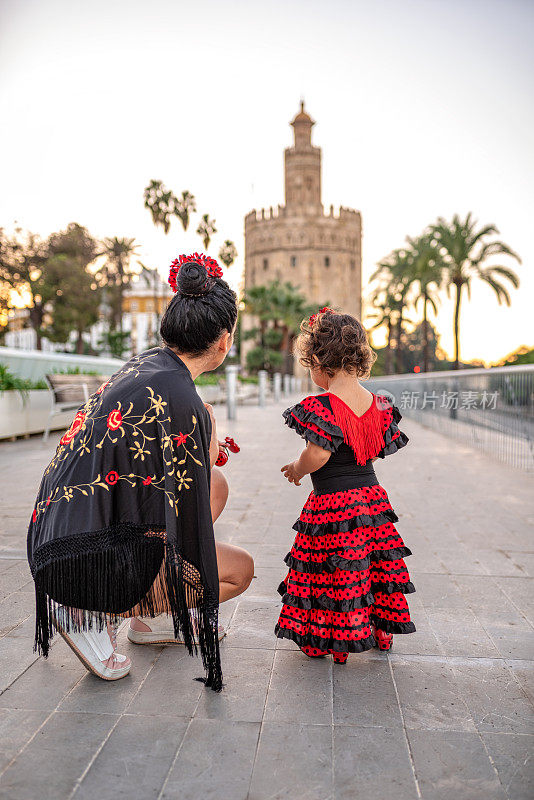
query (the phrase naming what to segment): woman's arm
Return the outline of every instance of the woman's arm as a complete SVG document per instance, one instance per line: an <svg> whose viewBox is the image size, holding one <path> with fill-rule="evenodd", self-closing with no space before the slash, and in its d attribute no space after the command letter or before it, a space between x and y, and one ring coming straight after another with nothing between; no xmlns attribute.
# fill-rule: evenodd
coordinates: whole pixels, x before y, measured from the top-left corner
<svg viewBox="0 0 534 800"><path fill-rule="evenodd" d="M282 467L281 470L288 481L293 483L298 486L302 478L305 475L315 471L326 464L332 453L312 443L308 442L306 448L297 460Z"/></svg>
<svg viewBox="0 0 534 800"><path fill-rule="evenodd" d="M210 461L210 465L212 469L219 455L219 444L217 435L217 431L216 422L213 409L211 405L205 402L205 406L209 414L211 419L212 427L209 451Z"/></svg>

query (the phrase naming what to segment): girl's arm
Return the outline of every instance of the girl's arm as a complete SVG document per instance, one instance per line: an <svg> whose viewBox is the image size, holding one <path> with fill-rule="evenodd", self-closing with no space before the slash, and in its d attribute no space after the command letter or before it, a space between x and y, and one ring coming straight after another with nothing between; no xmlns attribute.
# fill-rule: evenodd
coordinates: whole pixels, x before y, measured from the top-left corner
<svg viewBox="0 0 534 800"><path fill-rule="evenodd" d="M326 464L332 453L312 443L308 442L306 448L297 460L282 467L281 470L288 481L298 486L302 478L305 475L315 471Z"/></svg>

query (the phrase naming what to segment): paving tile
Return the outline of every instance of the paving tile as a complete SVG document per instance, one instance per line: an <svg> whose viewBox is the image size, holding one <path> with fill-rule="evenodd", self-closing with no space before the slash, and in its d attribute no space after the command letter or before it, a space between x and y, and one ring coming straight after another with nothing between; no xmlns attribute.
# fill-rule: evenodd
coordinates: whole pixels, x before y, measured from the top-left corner
<svg viewBox="0 0 534 800"><path fill-rule="evenodd" d="M454 669L458 676L457 688L469 709L478 730L515 733L534 733L534 709L530 701L522 690L511 669L504 662L480 659L473 663L466 661L462 663L454 662Z"/></svg>
<svg viewBox="0 0 534 800"><path fill-rule="evenodd" d="M501 655L492 639L479 620L470 609L464 609L460 620L454 610L442 609L428 610L428 618L430 626L441 644L442 652L449 656L497 657Z"/></svg>
<svg viewBox="0 0 534 800"><path fill-rule="evenodd" d="M177 646L168 646L162 651L152 669L148 678L139 689L128 708L128 713L144 715L157 715L163 712L167 715L188 719L192 717L201 693L205 690L202 684L194 679L205 675L201 659L189 655L185 647Z"/></svg>
<svg viewBox="0 0 534 800"><path fill-rule="evenodd" d="M533 704L534 704L534 661L508 660L505 663L510 667L516 679L520 684L523 690Z"/></svg>
<svg viewBox="0 0 534 800"><path fill-rule="evenodd" d="M312 659L305 656L299 651L276 650L270 686L265 711L265 720L272 722L295 722L313 724L332 724L332 662L330 658Z"/></svg>
<svg viewBox="0 0 534 800"><path fill-rule="evenodd" d="M347 663L342 669L333 667L333 717L335 725L366 727L402 728L402 720L389 665L387 658L366 658L361 654L350 657Z"/></svg>
<svg viewBox="0 0 534 800"><path fill-rule="evenodd" d="M483 732L482 738L497 771L502 785L507 795L510 800L531 800L534 795L534 736Z"/></svg>
<svg viewBox="0 0 534 800"><path fill-rule="evenodd" d="M391 659L393 668L393 672L405 721L406 727L416 729L439 730L475 731L474 722L458 688L458 677L446 660L425 660L407 656L396 656Z"/></svg>
<svg viewBox="0 0 534 800"><path fill-rule="evenodd" d="M239 603L226 639L225 646L230 647L244 648L249 647L254 649L263 648L275 650L276 638L274 634L274 629L280 610L280 604L274 597L270 599L249 597L247 596Z"/></svg>
<svg viewBox="0 0 534 800"><path fill-rule="evenodd" d="M160 709L160 716L122 716L106 744L85 776L75 796L77 800L114 800L120 797L142 798L142 800L156 800L162 787L187 728L187 721L163 714Z"/></svg>
<svg viewBox="0 0 534 800"><path fill-rule="evenodd" d="M381 800L417 800L417 791L405 735L402 729L337 727L334 734L334 775L336 800L353 800L367 793Z"/></svg>
<svg viewBox="0 0 534 800"><path fill-rule="evenodd" d="M38 659L37 654L33 653L26 640L5 636L0 641L0 692L8 687L33 663Z"/></svg>
<svg viewBox="0 0 534 800"><path fill-rule="evenodd" d="M35 606L34 594L17 591L9 595L0 602L0 637L4 636L17 625L33 615Z"/></svg>
<svg viewBox="0 0 534 800"><path fill-rule="evenodd" d="M62 800L68 796L118 718L111 714L67 713L55 712L23 752L6 771L2 777L0 785L2 800Z"/></svg>
<svg viewBox="0 0 534 800"><path fill-rule="evenodd" d="M162 795L162 800L197 800L201 798L205 800L247 800L248 792L257 745L260 725L256 723L243 722L215 719L193 719L189 726Z"/></svg>
<svg viewBox="0 0 534 800"><path fill-rule="evenodd" d="M222 648L222 660L224 676L224 690L219 694L209 691L202 690L194 718L226 719L238 721L261 722L264 710L274 657L274 650L257 650L245 648Z"/></svg>
<svg viewBox="0 0 534 800"><path fill-rule="evenodd" d="M275 723L270 721L263 724L250 789L249 800L288 800L297 794L300 800L330 800L333 796L332 747L332 728L328 725L312 725L289 723Z"/></svg>
<svg viewBox="0 0 534 800"><path fill-rule="evenodd" d="M277 591L279 584L287 576L287 568L283 561L286 551L281 555L279 568L258 568L256 573L257 577L253 579L243 599L250 600L254 600L260 598L270 601L276 601L280 605L281 598Z"/></svg>
<svg viewBox="0 0 534 800"><path fill-rule="evenodd" d="M53 711L71 689L88 673L85 667L77 660L67 666L52 659L41 659L37 660L0 695L0 708L14 708Z"/></svg>
<svg viewBox="0 0 534 800"><path fill-rule="evenodd" d="M49 712L42 710L29 710L22 708L1 708L0 713L0 773L6 767L43 723L47 717ZM0 777L0 797L2 794L2 782Z"/></svg>
<svg viewBox="0 0 534 800"><path fill-rule="evenodd" d="M491 624L491 620L481 619L484 624L501 655L504 658L534 661L534 632L530 629L523 629L520 627L522 623L514 623L507 625L499 625Z"/></svg>
<svg viewBox="0 0 534 800"><path fill-rule="evenodd" d="M418 591L423 597L423 602L424 606L427 610L442 609L459 611L466 609L466 603L451 576L447 575L443 575L413 572L412 577Z"/></svg>
<svg viewBox="0 0 534 800"><path fill-rule="evenodd" d="M526 577L497 577L496 581L500 588L515 606L519 608L531 625L534 625L534 578Z"/></svg>
<svg viewBox="0 0 534 800"><path fill-rule="evenodd" d="M454 798L461 800L507 800L507 796L492 766L482 742L478 734L458 731L434 731L430 737L427 732L420 730L408 730L407 733L413 757L416 774L422 794L423 800L450 800Z"/></svg>

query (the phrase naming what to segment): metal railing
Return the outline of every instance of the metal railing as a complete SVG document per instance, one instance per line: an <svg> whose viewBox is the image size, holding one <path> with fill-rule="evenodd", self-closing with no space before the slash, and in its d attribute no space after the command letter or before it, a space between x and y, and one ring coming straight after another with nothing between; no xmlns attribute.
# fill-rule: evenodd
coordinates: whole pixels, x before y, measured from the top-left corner
<svg viewBox="0 0 534 800"><path fill-rule="evenodd" d="M383 390L392 395L402 414L424 425L479 449L512 466L529 470L534 469L534 365L473 369L369 378L364 385L376 394Z"/></svg>

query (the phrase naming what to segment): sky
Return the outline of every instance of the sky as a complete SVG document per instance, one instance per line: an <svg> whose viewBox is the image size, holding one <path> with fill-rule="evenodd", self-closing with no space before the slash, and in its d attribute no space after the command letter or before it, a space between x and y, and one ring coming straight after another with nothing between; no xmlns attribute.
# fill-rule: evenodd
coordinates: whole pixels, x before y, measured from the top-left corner
<svg viewBox="0 0 534 800"><path fill-rule="evenodd" d="M0 107L4 111L0 134L0 224L10 229L15 223L44 236L76 220L97 236L128 236L140 243L140 260L165 274L176 254L202 248L193 228L186 233L177 224L168 236L154 227L143 203L143 188L152 178L160 179L177 194L186 188L196 196L199 211L215 218L219 232L209 250L215 257L224 238L235 241L240 256L227 277L236 286L243 268L243 217L249 210L283 203L283 149L292 143L291 121L302 97L315 123L313 139L323 150L323 203L359 208L363 222L363 289L365 294L377 261L437 218L472 212L481 224L496 223L502 239L521 255L521 288L513 293L512 308L500 307L490 288L476 281L461 314L462 358L495 362L521 345L534 346L532 307L534 296L532 241L534 157L533 148L534 2L527 0L272 0L268 3L238 0L93 0L85 4L64 0L0 0ZM435 321L445 351L452 354L452 303L444 298Z"/></svg>

